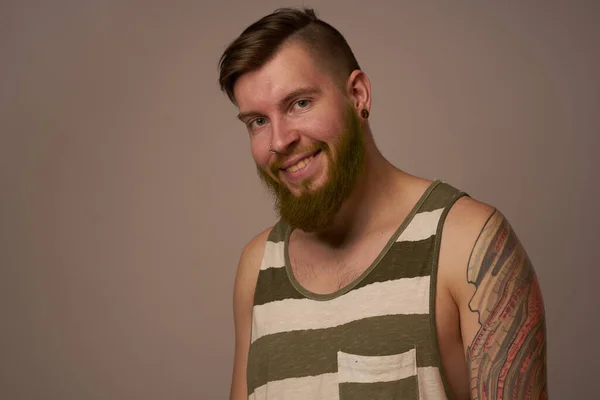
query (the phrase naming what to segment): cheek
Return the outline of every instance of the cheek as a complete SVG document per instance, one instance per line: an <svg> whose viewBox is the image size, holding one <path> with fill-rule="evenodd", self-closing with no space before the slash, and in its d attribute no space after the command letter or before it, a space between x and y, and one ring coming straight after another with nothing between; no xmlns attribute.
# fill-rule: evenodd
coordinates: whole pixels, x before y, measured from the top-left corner
<svg viewBox="0 0 600 400"><path fill-rule="evenodd" d="M341 116L330 108L323 111L306 121L306 134L311 136L312 139L324 142L330 142L335 141L344 127L344 122Z"/></svg>
<svg viewBox="0 0 600 400"><path fill-rule="evenodd" d="M261 139L257 137L258 138L251 138L250 143L251 153L255 163L264 168L269 165L270 158L269 145L266 141Z"/></svg>
<svg viewBox="0 0 600 400"><path fill-rule="evenodd" d="M326 141L330 144L337 141L343 128L342 124L334 122L335 121L329 121L329 123L325 126L323 128L324 141Z"/></svg>

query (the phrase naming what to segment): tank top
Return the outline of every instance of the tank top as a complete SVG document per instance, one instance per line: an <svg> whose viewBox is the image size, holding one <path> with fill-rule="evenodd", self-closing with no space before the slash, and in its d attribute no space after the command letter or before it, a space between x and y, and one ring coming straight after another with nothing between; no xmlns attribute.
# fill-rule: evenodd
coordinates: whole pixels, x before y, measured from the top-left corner
<svg viewBox="0 0 600 400"><path fill-rule="evenodd" d="M331 294L323 295L309 292L298 283L291 270L288 249L291 227L280 220L273 227L267 239L255 290L252 313L252 328L247 367L247 384L249 400L281 399L290 400L441 399L450 397L440 361L435 322L435 299L437 267L442 227L447 213L456 200L466 194L441 181L435 181L430 185L372 264L350 284Z"/></svg>

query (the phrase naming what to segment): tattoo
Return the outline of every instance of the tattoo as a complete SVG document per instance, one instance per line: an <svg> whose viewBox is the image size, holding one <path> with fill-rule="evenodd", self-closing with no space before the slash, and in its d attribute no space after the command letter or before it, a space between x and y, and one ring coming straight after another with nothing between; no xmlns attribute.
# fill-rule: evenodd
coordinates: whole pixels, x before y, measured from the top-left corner
<svg viewBox="0 0 600 400"><path fill-rule="evenodd" d="M539 285L533 268L525 250L507 221L497 210L487 222L478 239L468 264L467 275L468 282L476 286L475 292L469 304L470 309L478 314L480 328L473 341L467 350L467 364L471 380L470 385L472 399L547 399L546 368L546 337L543 301Z"/></svg>

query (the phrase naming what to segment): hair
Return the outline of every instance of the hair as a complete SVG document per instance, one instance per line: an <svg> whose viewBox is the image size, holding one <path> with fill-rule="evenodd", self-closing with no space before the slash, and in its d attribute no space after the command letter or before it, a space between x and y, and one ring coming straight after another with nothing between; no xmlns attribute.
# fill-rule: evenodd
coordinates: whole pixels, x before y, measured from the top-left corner
<svg viewBox="0 0 600 400"><path fill-rule="evenodd" d="M316 61L321 63L332 75L337 84L343 86L346 80L353 71L360 68L358 63L351 49L342 34L337 30L327 23L317 18L314 10L307 8L296 9L292 8L280 8L250 25L226 48L219 61L219 83L222 91L226 93L231 101L236 104L233 90L236 82L242 75L260 68L274 56L284 43L295 42L303 44Z"/></svg>

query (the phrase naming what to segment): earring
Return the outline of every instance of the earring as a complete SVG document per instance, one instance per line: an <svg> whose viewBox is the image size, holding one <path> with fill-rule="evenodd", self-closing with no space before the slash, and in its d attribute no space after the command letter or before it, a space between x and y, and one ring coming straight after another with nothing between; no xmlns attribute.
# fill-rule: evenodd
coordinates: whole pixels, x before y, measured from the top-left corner
<svg viewBox="0 0 600 400"><path fill-rule="evenodd" d="M369 111L366 109L362 109L361 112L361 116L365 119L367 119L369 116Z"/></svg>

